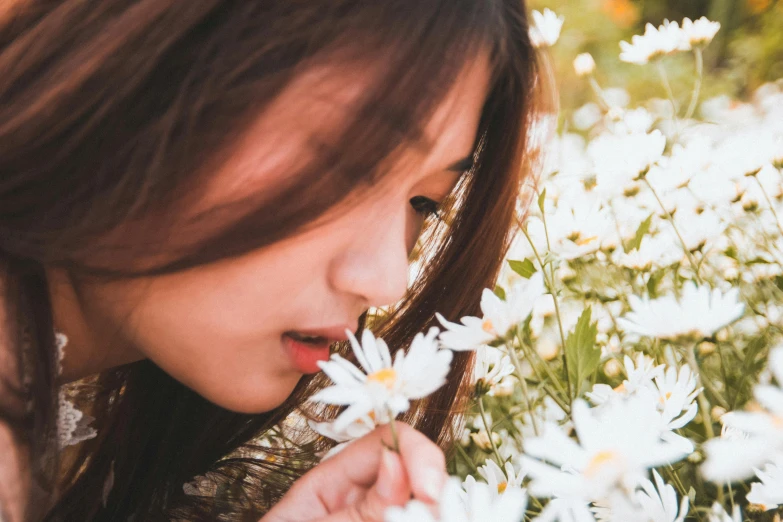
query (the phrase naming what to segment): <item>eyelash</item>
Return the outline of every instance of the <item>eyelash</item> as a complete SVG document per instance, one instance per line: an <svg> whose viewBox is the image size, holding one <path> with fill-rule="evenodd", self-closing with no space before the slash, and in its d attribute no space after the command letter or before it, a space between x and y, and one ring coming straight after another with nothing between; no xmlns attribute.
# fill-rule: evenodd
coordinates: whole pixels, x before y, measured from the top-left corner
<svg viewBox="0 0 783 522"><path fill-rule="evenodd" d="M422 196L415 196L409 200L409 201L414 210L419 214L425 217L434 216L438 219L440 219L439 203L429 198Z"/></svg>

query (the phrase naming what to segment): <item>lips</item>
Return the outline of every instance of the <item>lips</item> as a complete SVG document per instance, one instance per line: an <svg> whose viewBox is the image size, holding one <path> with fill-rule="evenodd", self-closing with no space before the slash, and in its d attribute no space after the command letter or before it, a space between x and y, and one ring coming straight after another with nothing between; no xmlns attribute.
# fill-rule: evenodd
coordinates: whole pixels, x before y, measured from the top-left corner
<svg viewBox="0 0 783 522"><path fill-rule="evenodd" d="M349 340L345 330L356 331L356 326L352 329L345 325L336 326L312 329L298 330L291 330L284 332L284 335L289 336L295 340L306 343L318 344L339 342Z"/></svg>
<svg viewBox="0 0 783 522"><path fill-rule="evenodd" d="M330 344L347 340L346 326L341 325L333 327L314 329L285 331L281 337L285 350L288 354L293 366L300 372L305 374L316 373L320 371L319 362L328 360L330 355Z"/></svg>

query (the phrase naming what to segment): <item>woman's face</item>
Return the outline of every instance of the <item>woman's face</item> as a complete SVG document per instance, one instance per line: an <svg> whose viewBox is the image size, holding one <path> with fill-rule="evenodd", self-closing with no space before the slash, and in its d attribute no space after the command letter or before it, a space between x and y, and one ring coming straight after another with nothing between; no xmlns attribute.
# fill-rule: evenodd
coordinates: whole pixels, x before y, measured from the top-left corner
<svg viewBox="0 0 783 522"><path fill-rule="evenodd" d="M463 170L452 165L472 155L481 110L486 96L489 70L484 57L469 64L426 128L433 145L429 151L413 150L365 195L329 212L305 232L241 256L169 275L121 282L80 285L78 300L64 277L54 269L49 272L56 323L72 340L66 350L66 377L78 377L133 359L148 358L177 379L217 405L239 412L264 412L282 404L304 373L317 371L316 360L328 358L327 342L301 343L303 334L345 340L345 330L356 331L359 316L369 307L392 304L404 296L408 281L408 259L424 218L410 202L419 195L440 203L453 188ZM359 92L351 92L343 75L305 74L290 85L249 131L246 137L213 179L203 205L229 200L251 187L262 188L285 177L284 165L302 155L313 129L334 117L335 110ZM275 142L275 129L282 129L285 122L285 143Z"/></svg>

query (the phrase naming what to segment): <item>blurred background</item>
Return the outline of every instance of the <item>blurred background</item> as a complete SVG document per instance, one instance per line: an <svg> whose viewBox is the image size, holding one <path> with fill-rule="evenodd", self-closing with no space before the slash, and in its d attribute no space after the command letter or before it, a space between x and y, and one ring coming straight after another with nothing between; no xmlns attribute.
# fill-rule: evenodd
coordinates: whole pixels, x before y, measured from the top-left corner
<svg viewBox="0 0 783 522"><path fill-rule="evenodd" d="M702 16L721 23L721 29L705 52L705 77L701 99L705 100L718 93L741 99L746 98L761 84L783 78L783 0L530 0L529 8L541 10L547 7L566 18L558 44L546 51L551 56L561 96L562 121L567 122L574 110L593 99L592 93L584 80L576 77L572 65L573 57L582 52L591 52L597 64L596 78L605 89L619 87L628 92L630 104L653 97L666 97L655 69L621 62L619 40L630 41L632 35L644 33L644 24L649 22L657 27L665 19L680 22L685 16L694 20ZM679 53L664 60L675 95L686 104L694 78L693 58L690 53Z"/></svg>

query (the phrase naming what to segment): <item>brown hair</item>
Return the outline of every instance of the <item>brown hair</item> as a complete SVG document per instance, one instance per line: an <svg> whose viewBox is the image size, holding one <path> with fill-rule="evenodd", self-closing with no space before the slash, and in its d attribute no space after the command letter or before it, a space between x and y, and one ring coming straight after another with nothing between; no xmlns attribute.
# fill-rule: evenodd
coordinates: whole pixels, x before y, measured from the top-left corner
<svg viewBox="0 0 783 522"><path fill-rule="evenodd" d="M509 241L521 181L525 175L523 159L534 96L536 69L523 0L187 0L20 0L0 14L0 255L5 272L5 302L13 324L14 352L28 379L9 378L0 390L30 401L31 409L22 413L0 403L0 418L32 444L32 471L44 489L53 491L58 480L58 453L53 447L57 396L54 341L44 265L66 267L76 280L90 277L121 278L168 273L242 254L289 236L341 201L359 185L371 183L384 174L382 166L397 150L422 140L422 127L466 63L483 50L491 51L492 82L479 125L474 167L461 181L443 233L433 235L428 265L408 294L377 329L393 348L405 346L415 334L431 325L436 310L451 318L477 313L481 289L493 285ZM146 360L105 372L97 378L93 409L98 438L83 445L70 471L59 479L67 486L46 520L256 520L302 470L290 463L273 469L269 462L230 456L278 423L322 383L319 378L302 380L284 406L260 415L236 414L211 404ZM184 220L182 207L266 106L302 69L317 64L375 64L372 82L351 110L351 118L333 144L315 144L319 156L280 187ZM406 419L446 449L471 358L457 355L449 384L409 413ZM205 472L237 495L185 496L182 484ZM106 499L102 499L104 484L111 471L115 481Z"/></svg>

